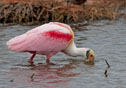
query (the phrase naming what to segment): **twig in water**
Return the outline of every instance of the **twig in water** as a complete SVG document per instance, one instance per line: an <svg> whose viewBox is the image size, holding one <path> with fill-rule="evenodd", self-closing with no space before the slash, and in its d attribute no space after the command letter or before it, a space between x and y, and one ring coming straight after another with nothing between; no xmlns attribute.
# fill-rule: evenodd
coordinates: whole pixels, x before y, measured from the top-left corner
<svg viewBox="0 0 126 88"><path fill-rule="evenodd" d="M105 77L108 77L107 70L107 68L104 73Z"/></svg>
<svg viewBox="0 0 126 88"><path fill-rule="evenodd" d="M105 77L108 77L107 71L108 73L107 69L111 67L110 66L107 60L105 58L105 63L106 61L107 66L104 73Z"/></svg>
<svg viewBox="0 0 126 88"><path fill-rule="evenodd" d="M110 68L110 66L107 60L105 58L105 62L106 62L108 68Z"/></svg>
<svg viewBox="0 0 126 88"><path fill-rule="evenodd" d="M31 78L31 81L35 81L34 80L33 78L35 74L33 73L30 78Z"/></svg>
<svg viewBox="0 0 126 88"><path fill-rule="evenodd" d="M14 82L14 79L12 79L8 82Z"/></svg>

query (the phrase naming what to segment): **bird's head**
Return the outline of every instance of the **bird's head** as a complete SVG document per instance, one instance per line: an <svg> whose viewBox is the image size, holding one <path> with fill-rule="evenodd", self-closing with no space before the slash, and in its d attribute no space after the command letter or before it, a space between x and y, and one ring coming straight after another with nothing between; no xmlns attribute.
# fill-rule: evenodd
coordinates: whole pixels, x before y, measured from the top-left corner
<svg viewBox="0 0 126 88"><path fill-rule="evenodd" d="M95 55L93 50L91 49L90 49L86 51L86 57L85 62L93 62L94 60Z"/></svg>

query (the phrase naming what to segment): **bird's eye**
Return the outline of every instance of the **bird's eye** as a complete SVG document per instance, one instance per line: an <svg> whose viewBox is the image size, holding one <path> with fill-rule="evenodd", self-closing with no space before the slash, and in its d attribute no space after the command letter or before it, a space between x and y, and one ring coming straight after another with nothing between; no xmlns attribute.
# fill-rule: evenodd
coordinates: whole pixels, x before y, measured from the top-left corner
<svg viewBox="0 0 126 88"><path fill-rule="evenodd" d="M91 57L93 57L92 53L90 56Z"/></svg>
<svg viewBox="0 0 126 88"><path fill-rule="evenodd" d="M86 54L87 58L89 55L90 50L88 50Z"/></svg>

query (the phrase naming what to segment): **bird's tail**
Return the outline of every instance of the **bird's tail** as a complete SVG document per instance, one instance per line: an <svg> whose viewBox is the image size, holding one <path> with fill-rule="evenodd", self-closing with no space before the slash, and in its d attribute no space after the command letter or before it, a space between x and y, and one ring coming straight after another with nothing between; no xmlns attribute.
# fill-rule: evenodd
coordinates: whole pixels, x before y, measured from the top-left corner
<svg viewBox="0 0 126 88"><path fill-rule="evenodd" d="M9 40L6 44L7 45L9 50L14 51L15 51L19 52L24 51L24 47L23 46L25 42L26 39L25 38L26 35L24 34L22 35L20 35L13 38Z"/></svg>

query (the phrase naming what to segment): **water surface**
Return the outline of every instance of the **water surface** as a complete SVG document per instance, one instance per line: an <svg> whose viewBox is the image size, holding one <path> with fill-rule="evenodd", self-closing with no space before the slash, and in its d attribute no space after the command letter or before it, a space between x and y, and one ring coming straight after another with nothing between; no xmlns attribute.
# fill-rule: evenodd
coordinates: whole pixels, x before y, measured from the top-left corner
<svg viewBox="0 0 126 88"><path fill-rule="evenodd" d="M26 32L27 31L37 26L31 26L11 25L9 26L5 25L1 25L0 28L0 88L99 88L126 88L126 20L121 19L115 22L105 21L100 21L92 23L89 24L91 25L86 26L88 30L84 31L75 32L75 43L76 43L78 47L89 47L95 50L96 57L95 58L95 64L93 65L88 65L84 63L82 58L80 57L70 57L61 53L56 54L56 55L51 58L51 62L55 63L55 65L46 66L45 62L45 57L43 56L37 55L34 60L36 60L35 61L34 65L30 65L27 61L28 60L30 56L26 53L22 53L12 52L7 50L6 41L13 37ZM107 59L111 67L107 70L108 77L105 77L104 72L107 66L106 65L106 64L104 60Z"/></svg>

